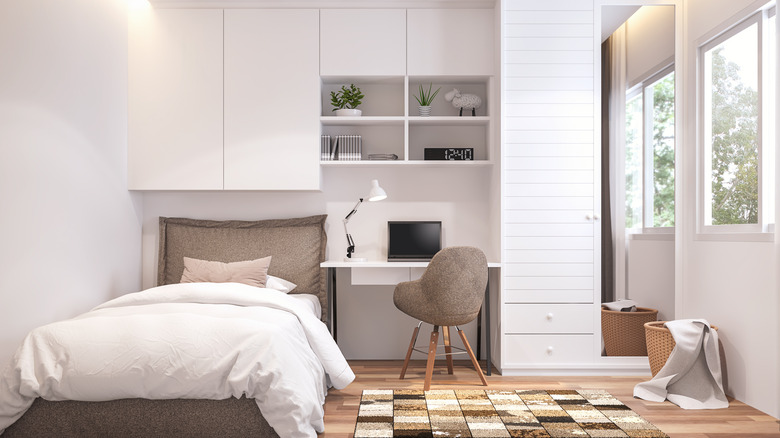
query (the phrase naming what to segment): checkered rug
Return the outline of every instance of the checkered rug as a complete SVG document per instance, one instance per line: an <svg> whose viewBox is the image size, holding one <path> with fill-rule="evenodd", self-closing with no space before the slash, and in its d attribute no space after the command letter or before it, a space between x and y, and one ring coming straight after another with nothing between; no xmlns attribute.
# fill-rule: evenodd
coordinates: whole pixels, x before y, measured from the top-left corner
<svg viewBox="0 0 780 438"><path fill-rule="evenodd" d="M607 392L599 390L435 390L425 392L409 390L365 390L362 395L354 438L369 437L616 437L635 437L650 438L669 437Z"/></svg>

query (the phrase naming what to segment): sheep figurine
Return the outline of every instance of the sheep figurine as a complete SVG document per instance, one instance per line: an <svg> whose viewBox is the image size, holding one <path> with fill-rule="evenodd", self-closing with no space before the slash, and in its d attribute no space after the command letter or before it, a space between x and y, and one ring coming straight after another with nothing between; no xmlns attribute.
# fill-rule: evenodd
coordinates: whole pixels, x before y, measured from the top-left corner
<svg viewBox="0 0 780 438"><path fill-rule="evenodd" d="M479 96L472 94L460 93L459 89L455 89L445 94L446 101L451 101L453 106L460 109L459 116L462 116L463 109L471 109L472 116L476 116L475 110L481 107L482 101Z"/></svg>

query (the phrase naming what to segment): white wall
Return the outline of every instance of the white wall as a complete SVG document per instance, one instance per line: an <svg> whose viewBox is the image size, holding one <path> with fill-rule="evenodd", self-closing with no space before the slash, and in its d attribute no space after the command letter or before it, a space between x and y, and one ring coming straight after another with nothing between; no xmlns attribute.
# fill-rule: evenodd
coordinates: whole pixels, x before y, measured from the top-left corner
<svg viewBox="0 0 780 438"><path fill-rule="evenodd" d="M683 156L685 177L681 184L684 213L684 221L677 235L682 241L682 253L677 265L682 278L682 290L678 290L678 318L704 317L720 328L719 335L725 349L726 393L775 417L780 417L780 380L778 321L780 317L777 270L779 265L777 242L697 241L695 233L696 209L696 166L695 129L689 129L683 144L688 145ZM695 64L696 48L713 34L711 30L725 23L734 23L735 14L741 15L760 6L764 1L740 0L687 0L685 13L686 21L686 33L684 41L686 53L685 90L686 126L695 127Z"/></svg>
<svg viewBox="0 0 780 438"><path fill-rule="evenodd" d="M140 195L130 195L126 190L127 72L126 0L26 0L0 2L0 185L0 264L3 268L0 277L0 366L4 366L26 333L34 327L78 314L107 299L139 289L140 283Z"/></svg>
<svg viewBox="0 0 780 438"><path fill-rule="evenodd" d="M159 217L185 217L220 220L226 219L247 220L294 217L327 213L326 231L328 235L327 258L341 261L346 254L346 240L342 220L351 210L359 198L368 195L371 179L378 179L389 198L380 202L364 202L349 223L349 230L356 243L355 257L364 257L370 260L386 260L386 222L392 220L441 220L443 224L443 242L444 246L465 245L478 246L486 252L490 261L496 261L498 249L489 247L496 229L492 226L490 168L481 167L437 168L394 166L390 168L323 168L322 192L145 192L143 209L143 287L155 286ZM340 277L338 287L339 343L348 359L404 359L414 323L392 305L393 286L351 286L347 271L339 270ZM467 332L474 349L476 344L474 327L470 327Z"/></svg>
<svg viewBox="0 0 780 438"><path fill-rule="evenodd" d="M627 241L627 298L636 301L640 306L659 310L657 320L667 321L675 319L675 309L674 268L675 264L674 249L674 235L657 234L655 235L631 235Z"/></svg>

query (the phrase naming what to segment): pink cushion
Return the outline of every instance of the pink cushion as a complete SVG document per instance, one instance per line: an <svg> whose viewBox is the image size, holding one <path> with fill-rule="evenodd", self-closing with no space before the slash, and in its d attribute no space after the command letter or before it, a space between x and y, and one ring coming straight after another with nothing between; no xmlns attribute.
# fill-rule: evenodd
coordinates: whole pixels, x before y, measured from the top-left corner
<svg viewBox="0 0 780 438"><path fill-rule="evenodd" d="M267 272L271 262L272 257L268 256L260 259L227 263L215 261L207 261L184 257L184 270L180 282L182 283L197 282L212 282L216 283L231 282L241 283L258 287L265 287L267 279Z"/></svg>

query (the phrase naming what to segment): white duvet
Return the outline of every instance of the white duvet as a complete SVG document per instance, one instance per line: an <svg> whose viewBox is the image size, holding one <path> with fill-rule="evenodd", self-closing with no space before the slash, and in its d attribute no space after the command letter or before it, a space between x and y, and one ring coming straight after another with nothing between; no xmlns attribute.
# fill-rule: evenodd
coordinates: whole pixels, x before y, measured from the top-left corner
<svg viewBox="0 0 780 438"><path fill-rule="evenodd" d="M52 400L102 401L127 398L168 399L174 398L219 399L246 396L255 399L264 417L281 437L313 437L324 431L323 406L328 383L339 390L354 380L354 375L324 324L300 301L281 292L235 283L189 283L161 286L111 300L78 317L37 328L27 336L0 378L0 433L20 417L37 397Z"/></svg>

